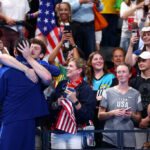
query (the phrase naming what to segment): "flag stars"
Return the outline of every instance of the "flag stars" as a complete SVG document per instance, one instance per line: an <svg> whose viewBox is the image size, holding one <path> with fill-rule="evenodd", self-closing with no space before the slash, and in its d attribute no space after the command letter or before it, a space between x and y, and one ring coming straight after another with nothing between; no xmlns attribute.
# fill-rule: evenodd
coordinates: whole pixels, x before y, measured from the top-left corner
<svg viewBox="0 0 150 150"><path fill-rule="evenodd" d="M45 33L46 30L47 32L47 27L45 25L43 29Z"/></svg>
<svg viewBox="0 0 150 150"><path fill-rule="evenodd" d="M41 20L40 16L37 20L39 23Z"/></svg>
<svg viewBox="0 0 150 150"><path fill-rule="evenodd" d="M52 16L55 16L55 14L56 13L52 12Z"/></svg>
<svg viewBox="0 0 150 150"><path fill-rule="evenodd" d="M46 9L45 14L48 15L49 13L48 9L47 11Z"/></svg>
<svg viewBox="0 0 150 150"><path fill-rule="evenodd" d="M42 12L42 10L40 8L38 12L40 15Z"/></svg>
<svg viewBox="0 0 150 150"><path fill-rule="evenodd" d="M47 1L46 6L49 7L50 5L49 1L48 3Z"/></svg>
<svg viewBox="0 0 150 150"><path fill-rule="evenodd" d="M40 1L40 5L43 5L43 3L44 2Z"/></svg>
<svg viewBox="0 0 150 150"><path fill-rule="evenodd" d="M53 18L51 21L51 24L55 24L55 20Z"/></svg>
<svg viewBox="0 0 150 150"><path fill-rule="evenodd" d="M48 19L46 17L44 20L45 23L48 23Z"/></svg>

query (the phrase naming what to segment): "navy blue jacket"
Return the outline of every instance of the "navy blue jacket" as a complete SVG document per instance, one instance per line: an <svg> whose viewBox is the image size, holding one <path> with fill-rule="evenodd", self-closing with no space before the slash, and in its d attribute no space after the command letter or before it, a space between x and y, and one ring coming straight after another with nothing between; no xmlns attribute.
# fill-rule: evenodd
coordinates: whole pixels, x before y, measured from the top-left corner
<svg viewBox="0 0 150 150"><path fill-rule="evenodd" d="M0 100L3 104L2 113L0 116L3 123L7 123L19 120L32 119L43 116L49 114L47 103L45 97L41 88L41 83L39 82L36 84L31 81L26 77L24 73L15 69L7 67L2 67L0 70Z"/></svg>
<svg viewBox="0 0 150 150"><path fill-rule="evenodd" d="M88 122L88 121L93 119L95 109L96 105L96 99L93 91L87 82L83 81L81 84L76 87L77 97L78 101L81 103L82 107L78 110L74 109L75 113L75 115L77 126L81 125ZM57 100L60 96L64 94L64 91L66 86L67 80L62 80L64 81L61 81L51 95L50 99L49 97L50 105L52 104L52 102L58 101ZM53 110L49 111L51 112L51 117L53 117L52 121L55 122L57 115L61 108L55 111Z"/></svg>

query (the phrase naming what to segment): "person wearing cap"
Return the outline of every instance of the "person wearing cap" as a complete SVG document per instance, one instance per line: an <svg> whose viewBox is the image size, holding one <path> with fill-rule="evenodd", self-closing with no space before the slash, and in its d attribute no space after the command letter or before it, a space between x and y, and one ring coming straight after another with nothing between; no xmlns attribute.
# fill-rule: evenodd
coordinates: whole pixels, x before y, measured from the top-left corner
<svg viewBox="0 0 150 150"><path fill-rule="evenodd" d="M147 112L147 108L150 102L150 52L148 51L144 51L139 55L137 60L139 69L141 72L141 74L135 78L130 81L130 86L136 89L140 92L142 101L143 109L142 114L142 118L139 124L135 124L135 128L136 130L143 129L149 129L150 127L150 118L148 116ZM150 140L150 138L149 133L143 132L141 133L137 132L135 133L136 137L136 149L141 149L144 143Z"/></svg>
<svg viewBox="0 0 150 150"><path fill-rule="evenodd" d="M137 50L133 52L133 49L134 45L137 41L138 39L139 41L139 37L135 35L134 37L133 35L130 41L129 47L127 53L126 52L125 62L130 65L133 66L136 64L137 56L140 55L141 52L146 51L150 51L150 26L145 26L147 27L143 27L141 33L141 37L144 43L144 46L142 50Z"/></svg>

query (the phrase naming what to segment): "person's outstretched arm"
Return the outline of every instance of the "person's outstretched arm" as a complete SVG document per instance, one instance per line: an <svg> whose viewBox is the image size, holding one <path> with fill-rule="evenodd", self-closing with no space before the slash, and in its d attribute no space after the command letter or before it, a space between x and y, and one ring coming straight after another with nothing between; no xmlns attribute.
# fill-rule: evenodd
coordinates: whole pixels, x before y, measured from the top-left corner
<svg viewBox="0 0 150 150"><path fill-rule="evenodd" d="M131 37L131 38L128 50L125 57L125 62L131 66L134 66L136 64L136 60L137 56L134 54L133 53L133 47L136 42L138 39L138 37L136 36L135 36Z"/></svg>
<svg viewBox="0 0 150 150"><path fill-rule="evenodd" d="M13 57L7 54L0 54L0 64L4 64L5 65L19 70L25 73L26 76L32 81L36 83L37 81L38 83L38 78L33 69L31 69L24 65L18 61Z"/></svg>

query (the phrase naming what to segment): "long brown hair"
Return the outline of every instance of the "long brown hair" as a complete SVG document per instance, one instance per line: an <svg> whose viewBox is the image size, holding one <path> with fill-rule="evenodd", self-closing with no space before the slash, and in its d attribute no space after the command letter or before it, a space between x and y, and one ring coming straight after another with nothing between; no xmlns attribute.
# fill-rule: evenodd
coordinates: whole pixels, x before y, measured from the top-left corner
<svg viewBox="0 0 150 150"><path fill-rule="evenodd" d="M125 0L125 2L129 7L131 4L131 0ZM137 0L136 4L140 4L138 3L145 1L143 0Z"/></svg>
<svg viewBox="0 0 150 150"><path fill-rule="evenodd" d="M86 74L87 78L87 82L91 85L92 85L92 81L94 77L94 70L92 66L92 60L94 56L94 55L98 54L102 56L103 60L105 60L104 59L103 55L98 51L94 51L96 52L91 53L88 58L87 65L88 67L87 72L87 76ZM106 73L108 72L107 69L105 62L106 61L104 61L104 65L103 72Z"/></svg>

